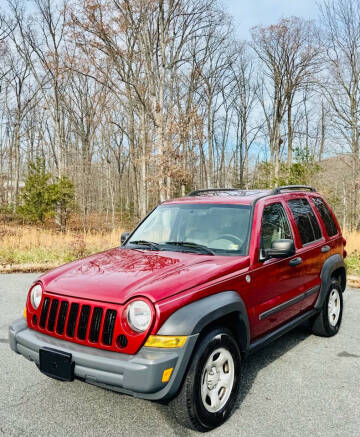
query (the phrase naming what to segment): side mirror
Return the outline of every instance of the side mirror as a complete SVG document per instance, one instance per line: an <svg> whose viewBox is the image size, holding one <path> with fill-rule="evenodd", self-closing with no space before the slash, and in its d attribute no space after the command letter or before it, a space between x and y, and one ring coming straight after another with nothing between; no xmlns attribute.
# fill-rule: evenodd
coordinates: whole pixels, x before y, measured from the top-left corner
<svg viewBox="0 0 360 437"><path fill-rule="evenodd" d="M123 232L121 235L121 245L123 245L130 235L130 232Z"/></svg>
<svg viewBox="0 0 360 437"><path fill-rule="evenodd" d="M267 259L272 258L286 258L291 256L295 254L295 248L293 240L289 239L279 239L281 240L276 240L272 242L271 248L265 250L265 254Z"/></svg>

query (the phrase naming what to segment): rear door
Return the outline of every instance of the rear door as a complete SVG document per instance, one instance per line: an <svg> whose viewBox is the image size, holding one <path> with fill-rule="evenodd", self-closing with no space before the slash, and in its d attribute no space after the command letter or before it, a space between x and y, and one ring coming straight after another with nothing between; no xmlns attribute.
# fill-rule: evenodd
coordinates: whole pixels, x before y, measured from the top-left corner
<svg viewBox="0 0 360 437"><path fill-rule="evenodd" d="M326 240L323 245L321 249L323 256L323 262L325 262L328 257L336 253L343 255L343 242L339 226L333 214L328 206L321 197L311 196L311 200L315 208L314 209L318 216L320 224L322 224L323 234L326 235Z"/></svg>
<svg viewBox="0 0 360 437"><path fill-rule="evenodd" d="M322 248L325 242L318 220L309 202L309 199L305 196L291 197L287 202L287 207L290 213L290 217L294 227L297 250L296 253L299 263L294 270L294 274L298 277L301 284L299 292L305 294L305 298L300 302L299 308L301 312L310 308L315 302L320 289L320 274L323 263L323 255Z"/></svg>

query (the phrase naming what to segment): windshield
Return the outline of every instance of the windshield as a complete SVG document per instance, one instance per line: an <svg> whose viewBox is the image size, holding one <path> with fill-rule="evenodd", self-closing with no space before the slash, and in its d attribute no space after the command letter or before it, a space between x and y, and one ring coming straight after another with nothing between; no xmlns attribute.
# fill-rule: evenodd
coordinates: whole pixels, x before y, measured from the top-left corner
<svg viewBox="0 0 360 437"><path fill-rule="evenodd" d="M246 205L206 204L174 204L158 206L134 233L125 245L131 249L139 246L143 249L154 250L165 250L195 252L206 254L239 255L246 255L250 220L250 207Z"/></svg>

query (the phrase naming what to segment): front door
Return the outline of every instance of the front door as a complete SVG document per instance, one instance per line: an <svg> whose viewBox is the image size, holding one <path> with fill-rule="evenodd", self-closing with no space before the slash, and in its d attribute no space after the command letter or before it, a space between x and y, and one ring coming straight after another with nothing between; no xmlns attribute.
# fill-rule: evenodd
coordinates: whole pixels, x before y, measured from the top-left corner
<svg viewBox="0 0 360 437"><path fill-rule="evenodd" d="M294 239L292 228L283 203L279 201L274 203L264 202L258 246L253 266L250 273L251 279L249 290L249 295L251 302L252 332L251 333L252 339L264 335L267 331L271 330L297 315L300 309L299 297L303 290L303 281L296 262L297 255L282 259L275 258L265 259L265 249L270 248L273 241L281 239Z"/></svg>

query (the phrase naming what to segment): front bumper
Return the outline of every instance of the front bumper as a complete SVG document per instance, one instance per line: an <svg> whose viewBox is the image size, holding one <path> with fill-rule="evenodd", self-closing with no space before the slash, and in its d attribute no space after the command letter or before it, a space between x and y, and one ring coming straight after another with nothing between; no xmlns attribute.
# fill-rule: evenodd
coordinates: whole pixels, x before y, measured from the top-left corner
<svg viewBox="0 0 360 437"><path fill-rule="evenodd" d="M128 355L84 346L55 338L28 328L25 319L20 319L9 325L9 343L12 350L39 365L39 348L48 347L71 353L75 364L74 373L76 378L92 384L123 393L146 399L155 400L169 399L174 396L179 388L186 370L187 364L191 356L198 334L189 336L183 348L165 349L143 347L136 355ZM175 368L168 383L162 383L161 379L164 370L172 367Z"/></svg>

